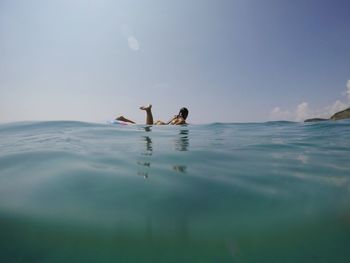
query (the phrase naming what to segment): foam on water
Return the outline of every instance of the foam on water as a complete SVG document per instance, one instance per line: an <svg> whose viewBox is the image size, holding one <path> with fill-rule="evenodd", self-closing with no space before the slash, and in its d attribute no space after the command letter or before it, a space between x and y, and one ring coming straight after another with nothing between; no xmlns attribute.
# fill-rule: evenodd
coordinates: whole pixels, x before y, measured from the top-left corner
<svg viewBox="0 0 350 263"><path fill-rule="evenodd" d="M99 124L60 121L0 124L0 262L236 262L318 262L323 261L346 262L349 257L350 233L350 121L311 123L275 122L239 124L220 124L177 126L156 126Z"/></svg>

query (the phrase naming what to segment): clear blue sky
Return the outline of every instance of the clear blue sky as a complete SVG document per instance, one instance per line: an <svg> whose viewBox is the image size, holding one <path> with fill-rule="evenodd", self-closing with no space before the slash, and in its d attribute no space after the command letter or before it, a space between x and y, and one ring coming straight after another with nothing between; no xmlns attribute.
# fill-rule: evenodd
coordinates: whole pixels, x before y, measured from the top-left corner
<svg viewBox="0 0 350 263"><path fill-rule="evenodd" d="M262 121L282 119L297 120L314 115L324 116L349 105L350 99L350 18L350 0L213 0L209 1L167 0L138 1L126 0L41 0L0 0L0 122L31 120L76 120L98 122L112 119L118 115L124 115L138 122L144 122L144 113L137 108L141 105L152 103L155 119L166 120L185 105L190 111L189 122L193 123Z"/></svg>

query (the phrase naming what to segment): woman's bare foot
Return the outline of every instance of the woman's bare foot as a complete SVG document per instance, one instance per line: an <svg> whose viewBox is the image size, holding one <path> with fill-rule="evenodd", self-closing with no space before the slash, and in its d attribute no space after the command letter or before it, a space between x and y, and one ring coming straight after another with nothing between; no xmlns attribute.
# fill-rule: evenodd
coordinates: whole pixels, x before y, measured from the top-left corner
<svg viewBox="0 0 350 263"><path fill-rule="evenodd" d="M153 119L152 110L151 112L152 105L150 104L147 106L141 106L140 108L141 110L145 110L146 112L146 124L149 125L153 125Z"/></svg>
<svg viewBox="0 0 350 263"><path fill-rule="evenodd" d="M123 116L119 116L121 117L117 117L116 120L127 122L134 123L134 124L136 123L132 121L128 119L127 119Z"/></svg>
<svg viewBox="0 0 350 263"><path fill-rule="evenodd" d="M150 104L147 106L141 106L140 108L141 110L150 111L152 107L152 105Z"/></svg>

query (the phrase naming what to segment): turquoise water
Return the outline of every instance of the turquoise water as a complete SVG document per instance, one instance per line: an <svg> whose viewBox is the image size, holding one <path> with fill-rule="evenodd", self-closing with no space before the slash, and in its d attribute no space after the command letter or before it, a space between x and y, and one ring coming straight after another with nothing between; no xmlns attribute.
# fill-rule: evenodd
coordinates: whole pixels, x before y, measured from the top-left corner
<svg viewBox="0 0 350 263"><path fill-rule="evenodd" d="M350 251L350 121L309 123L276 122L249 124L223 124L145 127L141 125L131 126L74 122L41 122L0 124L0 262L349 262Z"/></svg>

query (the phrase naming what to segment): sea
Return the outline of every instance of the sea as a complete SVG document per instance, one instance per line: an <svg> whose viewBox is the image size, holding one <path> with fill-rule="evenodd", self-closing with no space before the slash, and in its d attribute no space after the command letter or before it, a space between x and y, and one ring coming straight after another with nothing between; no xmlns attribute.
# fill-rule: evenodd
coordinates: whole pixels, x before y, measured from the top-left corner
<svg viewBox="0 0 350 263"><path fill-rule="evenodd" d="M350 262L350 121L328 121L316 123L283 122L190 124L185 126L162 126L128 125L71 121L49 121L45 122L24 122L0 124L0 262L177 262Z"/></svg>

